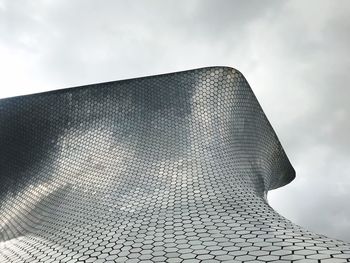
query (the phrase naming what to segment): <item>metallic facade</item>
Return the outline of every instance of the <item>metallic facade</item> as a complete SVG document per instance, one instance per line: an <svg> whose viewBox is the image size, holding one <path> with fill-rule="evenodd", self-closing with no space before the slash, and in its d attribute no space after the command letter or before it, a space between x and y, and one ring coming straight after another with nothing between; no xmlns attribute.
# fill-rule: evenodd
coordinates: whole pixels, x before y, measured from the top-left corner
<svg viewBox="0 0 350 263"><path fill-rule="evenodd" d="M283 186L293 180L295 173L272 128L248 84L240 72L230 68L213 67L156 76L112 82L0 100L0 262L252 262L350 262L350 244L308 232L279 215L267 203L266 194L269 190Z"/></svg>

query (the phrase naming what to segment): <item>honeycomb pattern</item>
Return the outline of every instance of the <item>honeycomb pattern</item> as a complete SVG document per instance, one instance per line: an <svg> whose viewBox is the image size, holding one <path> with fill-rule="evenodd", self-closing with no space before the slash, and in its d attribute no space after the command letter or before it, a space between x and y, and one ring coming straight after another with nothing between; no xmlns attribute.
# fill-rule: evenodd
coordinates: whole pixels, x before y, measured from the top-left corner
<svg viewBox="0 0 350 263"><path fill-rule="evenodd" d="M266 196L268 190L283 186L294 179L294 171L275 134L244 77L235 69L223 67L212 67L189 71L93 85L0 100L0 262L213 262L350 262L350 245L345 243L306 231L276 213L267 203Z"/></svg>

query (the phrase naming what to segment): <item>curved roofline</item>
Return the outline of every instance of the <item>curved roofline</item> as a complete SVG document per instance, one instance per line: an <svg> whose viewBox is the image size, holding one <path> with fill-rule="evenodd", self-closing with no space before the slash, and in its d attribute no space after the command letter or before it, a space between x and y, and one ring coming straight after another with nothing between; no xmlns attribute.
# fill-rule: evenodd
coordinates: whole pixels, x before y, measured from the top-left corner
<svg viewBox="0 0 350 263"><path fill-rule="evenodd" d="M238 72L243 76L243 75L240 71L235 68L228 66L205 66L207 67L192 68L192 69L177 71L168 72L156 74L148 75L144 75L132 78L124 78L115 80L99 82L89 83L91 84L85 84L77 86L74 86L62 88L57 88L52 90L39 92L36 92L29 94L12 96L10 97L1 98L0 101L2 100L31 96L44 95L49 93L51 94L63 92L70 91L73 89L80 89L97 85L104 84L111 84L115 82L125 82L129 81L140 80L145 78L149 78L163 76L175 74L184 73L192 71L208 69L216 69L214 68L223 69L227 69L234 70Z"/></svg>
<svg viewBox="0 0 350 263"><path fill-rule="evenodd" d="M203 67L190 69L181 71L170 72L132 78L116 80L96 83L81 85L83 86L75 86L66 88L58 89L47 91L24 95L22 95L5 98L0 99L0 101L6 100L10 100L15 98L24 97L37 96L58 94L68 92L76 91L90 87L100 85L108 84L112 84L116 82L120 83L127 82L149 78L165 76L171 75L180 74L192 71L197 71L209 69L225 69L229 71L239 73L242 77L247 82L250 89L253 95L265 117L271 129L274 134L275 138L281 147L287 162L289 163L290 169L283 174L279 176L278 182L272 185L269 185L268 190L275 189L284 186L288 184L295 179L296 175L294 168L291 164L289 159L285 152L283 147L277 135L265 113L260 104L248 81L240 71L235 68L228 66L209 66Z"/></svg>

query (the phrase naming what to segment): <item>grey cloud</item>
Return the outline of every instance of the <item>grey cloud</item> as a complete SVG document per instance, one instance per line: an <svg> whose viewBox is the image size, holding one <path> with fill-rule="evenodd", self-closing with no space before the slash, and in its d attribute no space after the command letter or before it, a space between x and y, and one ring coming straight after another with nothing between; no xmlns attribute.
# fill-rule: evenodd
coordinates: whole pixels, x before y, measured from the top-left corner
<svg viewBox="0 0 350 263"><path fill-rule="evenodd" d="M12 45L19 44L22 34L30 35L33 39L31 48L44 55L42 59L48 69L48 74L52 74L56 78L64 78L74 80L86 77L90 81L95 81L94 75L105 75L107 80L113 69L117 78L129 73L126 78L141 72L147 74L152 72L150 68L157 68L159 72L166 70L174 70L183 69L182 64L189 64L193 67L208 64L208 50L211 54L211 60L215 61L216 55L240 45L243 40L244 30L253 20L263 15L275 6L263 4L259 1L244 2L236 1L182 1L178 2L170 1L145 1L144 3L112 1L102 5L94 1L76 1L72 2L42 1L42 5L16 4L9 1L5 14L4 24L12 24L7 26ZM103 67L105 73L101 70L95 73L96 68ZM223 58L218 62L225 64L227 59ZM11 23L11 17L15 17L16 23ZM177 67L171 66L172 63L182 65Z"/></svg>
<svg viewBox="0 0 350 263"><path fill-rule="evenodd" d="M316 3L309 5L298 4L297 8L304 8L304 15L295 12L295 7L286 5L275 31L277 44L282 49L276 50L281 57L277 64L285 66L286 70L276 68L275 72L282 72L282 76L277 76L276 79L282 79L279 83L280 87L271 88L271 99L264 90L260 92L263 105L265 98L269 103L264 107L270 117L272 123L279 127L277 131L297 171L297 179L288 186L270 194L271 205L287 217L311 230L350 241L350 213L348 200L350 200L350 179L349 162L350 156L348 131L350 127L350 105L348 101L350 94L348 87L350 79L347 69L350 65L348 57L350 42L347 29L350 22L346 14L350 9L349 3L342 2L341 8L327 1L322 1L317 7L322 9L321 15L314 11ZM297 116L292 121L286 121L290 116ZM277 113L279 108L284 109L282 114ZM283 127L277 124L283 122ZM284 100L283 94L287 94Z"/></svg>

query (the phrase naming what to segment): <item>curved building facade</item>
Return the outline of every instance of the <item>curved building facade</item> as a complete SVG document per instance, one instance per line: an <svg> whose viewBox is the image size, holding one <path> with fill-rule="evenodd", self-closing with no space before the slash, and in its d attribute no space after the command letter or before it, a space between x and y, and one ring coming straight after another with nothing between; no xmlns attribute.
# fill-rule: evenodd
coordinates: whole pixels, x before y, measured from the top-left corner
<svg viewBox="0 0 350 263"><path fill-rule="evenodd" d="M266 194L269 190L283 186L294 179L295 173L278 139L247 82L240 72L227 67L211 67L169 74L92 85L0 100L0 262L252 262L350 262L350 245L324 236L308 232L279 215L267 203Z"/></svg>

